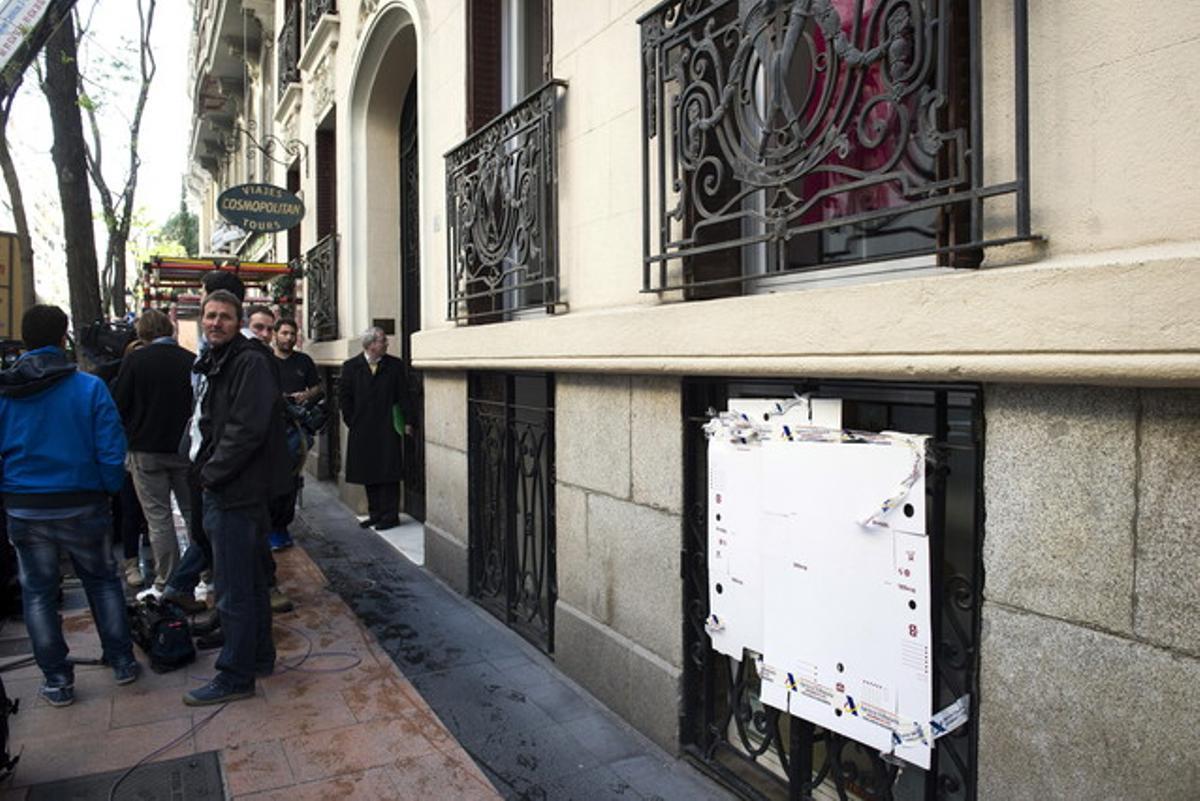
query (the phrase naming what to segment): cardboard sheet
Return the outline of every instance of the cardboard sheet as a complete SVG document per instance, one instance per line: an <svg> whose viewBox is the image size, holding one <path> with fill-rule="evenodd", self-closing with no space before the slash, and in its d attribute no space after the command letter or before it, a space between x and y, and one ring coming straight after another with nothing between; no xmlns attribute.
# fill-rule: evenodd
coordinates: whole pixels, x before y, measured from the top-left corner
<svg viewBox="0 0 1200 801"><path fill-rule="evenodd" d="M741 660L743 647L762 654L762 702L879 749L928 769L932 742L919 736L894 745L893 733L927 725L932 715L930 564L925 524L925 439L906 435L874 436L857 442L829 432L828 441L793 441L769 435L745 444L732 444L727 436L710 438L710 603L721 625L710 627L714 649Z"/></svg>

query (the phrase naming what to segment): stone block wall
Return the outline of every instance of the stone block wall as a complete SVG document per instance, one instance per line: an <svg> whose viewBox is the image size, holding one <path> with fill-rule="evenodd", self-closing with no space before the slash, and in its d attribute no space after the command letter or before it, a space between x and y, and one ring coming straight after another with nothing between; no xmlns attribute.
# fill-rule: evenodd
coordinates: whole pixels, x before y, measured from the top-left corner
<svg viewBox="0 0 1200 801"><path fill-rule="evenodd" d="M682 607L679 556L682 539L682 420L679 378L562 374L556 377L557 540L558 600L556 615L556 659L563 670L667 750L677 750L682 648Z"/></svg>
<svg viewBox="0 0 1200 801"><path fill-rule="evenodd" d="M1004 385L985 389L985 491L987 507L979 749L980 799L1041 800L1057 799L1193 799L1200 790L1200 747L1195 736L1200 715L1200 491L1200 391Z"/></svg>
<svg viewBox="0 0 1200 801"><path fill-rule="evenodd" d="M468 590L468 484L467 377L463 372L426 372L424 378L425 408L425 453L426 487L425 556L426 567L444 579L459 592L466 594Z"/></svg>

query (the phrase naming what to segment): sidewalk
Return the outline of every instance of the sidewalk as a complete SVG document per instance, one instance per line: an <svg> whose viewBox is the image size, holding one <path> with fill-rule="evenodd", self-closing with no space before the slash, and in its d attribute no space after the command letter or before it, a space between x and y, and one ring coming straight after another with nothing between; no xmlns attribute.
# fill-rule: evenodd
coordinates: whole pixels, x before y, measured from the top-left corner
<svg viewBox="0 0 1200 801"><path fill-rule="evenodd" d="M297 604L296 612L276 616L275 632L280 664L296 666L259 681L257 697L219 708L187 708L181 700L184 691L211 677L217 651L203 652L191 667L160 675L147 670L133 686L117 687L108 668L77 666L75 704L66 708L54 709L36 696L41 677L35 666L2 674L9 697L20 698L20 712L10 719L10 752L22 755L13 777L0 788L0 801L17 801L47 791L30 790L34 785L127 768L178 737L180 742L150 762L219 751L227 798L288 801L330 799L495 799L495 790L345 603L326 587L325 577L300 547L277 554L281 584ZM81 589L67 592L64 628L74 658L98 657L99 646ZM2 663L29 652L22 624L10 620L0 632ZM166 787L141 798L220 797L181 795ZM134 798L132 781L122 785L116 797ZM98 798L107 798L112 778L103 784Z"/></svg>
<svg viewBox="0 0 1200 801"><path fill-rule="evenodd" d="M564 675L550 659L475 604L455 592L409 560L381 536L360 528L350 510L339 501L330 485L307 481L296 533L299 542L338 592L462 745L505 797L513 799L633 800L732 799L728 793L639 734Z"/></svg>

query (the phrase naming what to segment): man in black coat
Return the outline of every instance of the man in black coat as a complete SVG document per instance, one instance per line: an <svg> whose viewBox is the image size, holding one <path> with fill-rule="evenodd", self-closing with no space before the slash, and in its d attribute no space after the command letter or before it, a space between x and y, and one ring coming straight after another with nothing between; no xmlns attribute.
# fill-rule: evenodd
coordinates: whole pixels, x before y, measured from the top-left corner
<svg viewBox="0 0 1200 801"><path fill-rule="evenodd" d="M403 362L387 354L388 338L381 328L367 330L362 339L363 354L343 362L339 387L339 403L343 419L349 430L345 470L345 481L365 485L369 516L360 525L385 529L399 525L399 485L402 475L401 439L396 430L396 418L393 409L403 403Z"/></svg>
<svg viewBox="0 0 1200 801"><path fill-rule="evenodd" d="M275 651L271 633L271 611L264 554L269 555L265 542L268 525L267 499L287 489L277 465L288 457L282 414L282 395L270 352L240 335L241 303L232 293L220 290L210 293L203 302L201 320L209 348L194 368L206 378L199 425L201 439L195 459L203 489L204 527L212 541L218 610L224 635L224 646L215 664L218 673L211 682L184 695L187 705L217 704L248 697L254 694L256 676L270 675L274 668Z"/></svg>

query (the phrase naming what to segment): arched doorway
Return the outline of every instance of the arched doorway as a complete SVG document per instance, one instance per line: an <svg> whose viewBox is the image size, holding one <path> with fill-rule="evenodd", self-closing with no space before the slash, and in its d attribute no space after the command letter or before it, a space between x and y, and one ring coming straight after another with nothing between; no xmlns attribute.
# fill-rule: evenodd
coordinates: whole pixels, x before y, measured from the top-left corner
<svg viewBox="0 0 1200 801"><path fill-rule="evenodd" d="M421 300L419 226L420 191L417 142L419 135L416 100L418 32L404 3L385 3L364 28L350 92L349 206L350 224L347 247L349 315L357 332L378 325L394 338L392 352L405 362L405 393L402 407L406 429L402 441L404 465L402 511L421 521L425 514L423 386L421 374L412 368L411 335L421 329Z"/></svg>

